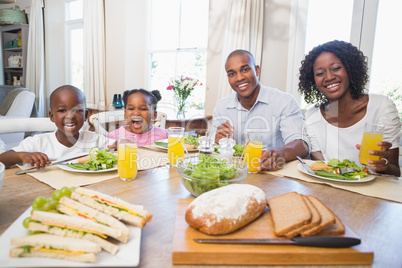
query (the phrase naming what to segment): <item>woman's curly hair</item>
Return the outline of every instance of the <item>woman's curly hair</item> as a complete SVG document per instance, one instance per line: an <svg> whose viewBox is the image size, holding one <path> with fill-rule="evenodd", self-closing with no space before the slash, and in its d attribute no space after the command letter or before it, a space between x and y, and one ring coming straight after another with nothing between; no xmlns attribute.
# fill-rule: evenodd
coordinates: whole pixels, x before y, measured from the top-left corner
<svg viewBox="0 0 402 268"><path fill-rule="evenodd" d="M317 102L319 103L328 101L327 97L319 91L317 85L315 84L313 67L317 57L323 52L331 52L337 56L345 67L349 77L351 94L353 99L358 99L364 91L365 86L368 81L368 74L367 59L364 55L358 48L347 42L336 40L319 45L313 48L301 63L299 78L299 92L304 95L304 98L307 103L313 103Z"/></svg>

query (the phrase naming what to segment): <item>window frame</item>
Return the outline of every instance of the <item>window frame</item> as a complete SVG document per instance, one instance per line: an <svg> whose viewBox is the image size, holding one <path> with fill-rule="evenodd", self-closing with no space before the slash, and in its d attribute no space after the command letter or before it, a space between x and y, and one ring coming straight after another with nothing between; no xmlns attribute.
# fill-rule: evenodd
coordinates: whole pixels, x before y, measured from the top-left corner
<svg viewBox="0 0 402 268"><path fill-rule="evenodd" d="M298 91L298 75L301 62L304 58L304 54L307 28L307 20L308 0L292 0L291 7L290 36L289 41L288 68L286 86L286 91L292 94L301 105L301 108L306 108L300 93ZM351 27L350 42L361 50L369 58L368 65L370 71L371 69L372 57L374 48L375 30L379 0L373 0L369 1L361 0L354 0Z"/></svg>

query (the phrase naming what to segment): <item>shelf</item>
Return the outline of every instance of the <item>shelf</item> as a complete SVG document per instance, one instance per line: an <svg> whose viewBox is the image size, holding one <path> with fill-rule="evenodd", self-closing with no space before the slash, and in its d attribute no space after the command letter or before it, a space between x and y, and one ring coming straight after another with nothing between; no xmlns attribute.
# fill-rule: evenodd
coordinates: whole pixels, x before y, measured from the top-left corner
<svg viewBox="0 0 402 268"><path fill-rule="evenodd" d="M22 48L21 47L18 47L14 48L4 48L3 51L9 51L18 52L22 52Z"/></svg>
<svg viewBox="0 0 402 268"><path fill-rule="evenodd" d="M3 67L6 69L14 69L21 70L24 68L22 67Z"/></svg>

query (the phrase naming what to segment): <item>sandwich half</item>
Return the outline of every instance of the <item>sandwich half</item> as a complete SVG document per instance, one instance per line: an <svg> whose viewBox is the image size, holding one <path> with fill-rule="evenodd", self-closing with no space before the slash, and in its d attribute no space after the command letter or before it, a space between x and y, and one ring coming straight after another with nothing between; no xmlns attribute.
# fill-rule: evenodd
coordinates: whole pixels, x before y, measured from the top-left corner
<svg viewBox="0 0 402 268"><path fill-rule="evenodd" d="M69 216L56 213L37 211L32 211L31 220L28 224L28 230L35 231L39 231L48 233L59 236L85 239L98 244L102 248L115 256L118 250L118 246L106 240L108 236L118 239L122 236L121 231L109 227L92 221L92 220Z"/></svg>
<svg viewBox="0 0 402 268"><path fill-rule="evenodd" d="M70 216L78 217L92 220L93 221L112 228L121 231L122 235L116 239L120 241L127 243L128 241L128 237L130 230L127 226L115 218L102 212L92 208L86 205L72 199L64 195L59 201L57 208L59 211Z"/></svg>
<svg viewBox="0 0 402 268"><path fill-rule="evenodd" d="M99 245L90 241L66 237L61 237L49 234L39 234L22 237L12 238L11 245L18 246L10 250L10 257L39 257L63 259L66 260L80 262L96 262L96 255L101 249Z"/></svg>
<svg viewBox="0 0 402 268"><path fill-rule="evenodd" d="M143 228L147 222L151 221L152 217L152 214L150 214L146 211L134 205L115 197L92 190L80 187L77 187L70 197L73 199L85 204L95 209L105 213L125 222L131 225Z"/></svg>

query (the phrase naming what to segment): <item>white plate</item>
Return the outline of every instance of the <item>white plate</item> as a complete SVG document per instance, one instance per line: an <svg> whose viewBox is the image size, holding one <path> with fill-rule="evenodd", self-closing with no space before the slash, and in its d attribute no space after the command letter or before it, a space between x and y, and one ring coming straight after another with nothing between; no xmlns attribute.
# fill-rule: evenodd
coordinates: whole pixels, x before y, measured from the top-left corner
<svg viewBox="0 0 402 268"><path fill-rule="evenodd" d="M99 173L112 171L116 171L117 169L117 164L115 167L108 169L99 170L95 171L91 170L82 170L76 169L69 167L64 164L60 164L56 166L66 171L74 172L85 173ZM77 163L77 160L72 160L74 161L68 162L71 163Z"/></svg>
<svg viewBox="0 0 402 268"><path fill-rule="evenodd" d="M119 249L118 253L114 256L105 251L101 251L96 255L97 261L93 263L84 263L48 258L11 258L9 255L10 248L15 246L10 245L11 238L29 235L28 232L23 226L23 221L25 218L30 216L31 210L30 206L0 237L0 267L134 267L139 265L140 257L141 228L130 226L129 242L125 244L120 242L118 245Z"/></svg>
<svg viewBox="0 0 402 268"><path fill-rule="evenodd" d="M158 145L157 144L153 144L158 148L163 149L168 149L167 147ZM168 143L168 139L163 139L161 140L156 141L158 142L163 142ZM198 149L189 149L188 152L194 152L198 151Z"/></svg>
<svg viewBox="0 0 402 268"><path fill-rule="evenodd" d="M305 169L301 163L300 162L297 166L298 169L302 172L308 175L325 180L336 181L336 182L355 183L359 183L371 181L375 179L375 176L373 175L369 175L361 179L355 180L341 180L330 178L325 177L311 174ZM309 165L310 165L316 161L309 160L305 160L305 162Z"/></svg>

